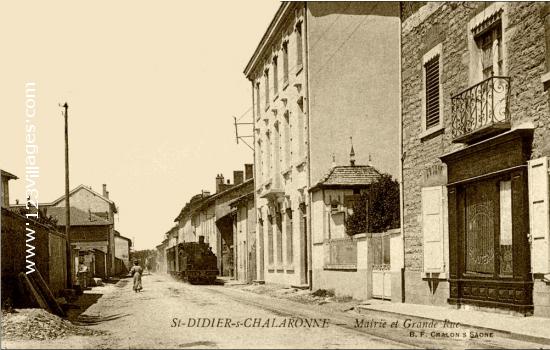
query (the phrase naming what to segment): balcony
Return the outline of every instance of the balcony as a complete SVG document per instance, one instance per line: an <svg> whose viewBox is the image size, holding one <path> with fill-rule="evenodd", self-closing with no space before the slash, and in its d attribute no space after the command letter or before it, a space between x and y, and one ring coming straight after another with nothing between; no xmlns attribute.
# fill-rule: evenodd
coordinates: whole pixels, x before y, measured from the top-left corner
<svg viewBox="0 0 550 350"><path fill-rule="evenodd" d="M451 98L452 112L452 138L454 143L472 143L479 140L510 129L510 111L509 107L510 85L510 77L498 76L493 76L467 89Z"/></svg>

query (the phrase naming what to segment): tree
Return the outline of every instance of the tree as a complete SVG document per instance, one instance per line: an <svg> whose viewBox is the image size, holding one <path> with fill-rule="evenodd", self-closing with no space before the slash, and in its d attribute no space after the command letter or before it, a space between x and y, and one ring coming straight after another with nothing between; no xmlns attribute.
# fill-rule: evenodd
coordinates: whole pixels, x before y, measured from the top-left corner
<svg viewBox="0 0 550 350"><path fill-rule="evenodd" d="M350 235L367 232L383 232L394 228L398 228L400 224L400 194L398 182L392 178L390 174L382 174L378 181L370 185L367 191L360 194L358 200L355 201L352 207L353 211L346 221L346 232Z"/></svg>

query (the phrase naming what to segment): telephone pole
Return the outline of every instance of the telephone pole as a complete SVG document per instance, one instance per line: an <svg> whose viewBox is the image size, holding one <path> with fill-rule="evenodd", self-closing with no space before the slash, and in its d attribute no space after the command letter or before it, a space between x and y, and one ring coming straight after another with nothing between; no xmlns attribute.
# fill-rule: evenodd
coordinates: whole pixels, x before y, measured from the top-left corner
<svg viewBox="0 0 550 350"><path fill-rule="evenodd" d="M72 288L73 284L73 262L72 249L70 235L70 210L69 187L69 157L68 134L68 105L66 101L62 106L64 109L64 120L65 152L65 207L66 211L65 216L65 232L67 241L68 257L68 269L67 273L69 288Z"/></svg>

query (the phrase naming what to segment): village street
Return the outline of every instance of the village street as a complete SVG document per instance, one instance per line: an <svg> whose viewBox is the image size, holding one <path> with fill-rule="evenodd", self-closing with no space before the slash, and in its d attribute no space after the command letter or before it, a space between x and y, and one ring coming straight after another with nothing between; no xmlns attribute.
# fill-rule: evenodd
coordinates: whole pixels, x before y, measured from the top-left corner
<svg viewBox="0 0 550 350"><path fill-rule="evenodd" d="M418 347L473 348L541 348L539 344L510 339L503 335L495 334L491 339L450 339L409 337L410 329L355 328L356 320L385 320L402 324L405 318L393 315L375 313L367 315L352 312L331 312L327 305L308 305L258 294L231 287L218 285L214 286L192 285L173 280L166 275L146 275L143 280L145 289L140 293L133 293L130 279L124 279L116 283L94 288L86 294L99 299L74 321L84 327L108 332L99 336L74 336L47 341L3 341L2 348L206 348L411 348ZM305 325L313 319L317 320L310 328ZM328 319L328 323L323 323L323 319Z"/></svg>

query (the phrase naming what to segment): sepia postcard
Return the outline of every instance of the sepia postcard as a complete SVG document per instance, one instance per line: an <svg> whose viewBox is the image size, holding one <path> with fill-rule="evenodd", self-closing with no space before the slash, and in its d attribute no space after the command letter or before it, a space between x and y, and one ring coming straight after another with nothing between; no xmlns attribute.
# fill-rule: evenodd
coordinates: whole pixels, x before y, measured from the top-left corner
<svg viewBox="0 0 550 350"><path fill-rule="evenodd" d="M0 67L1 279L1 349L261 349L550 348L550 2L448 2L221 0L5 1L0 4L0 29L3 52Z"/></svg>

